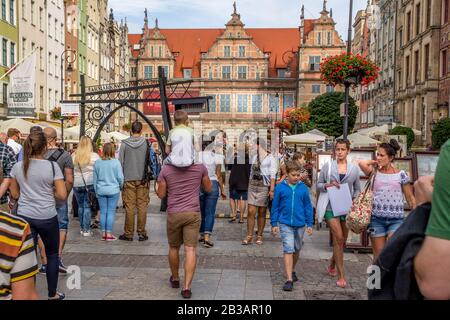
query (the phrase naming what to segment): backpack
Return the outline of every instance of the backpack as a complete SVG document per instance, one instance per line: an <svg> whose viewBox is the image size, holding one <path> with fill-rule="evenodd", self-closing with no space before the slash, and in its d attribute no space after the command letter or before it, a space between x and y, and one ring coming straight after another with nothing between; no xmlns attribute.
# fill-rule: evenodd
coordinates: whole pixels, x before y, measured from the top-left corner
<svg viewBox="0 0 450 320"><path fill-rule="evenodd" d="M144 170L142 181L143 184L146 184L153 180L155 180L155 178L152 166L152 160L150 154L151 146L149 142L150 141L146 141L147 145L146 157L145 161Z"/></svg>

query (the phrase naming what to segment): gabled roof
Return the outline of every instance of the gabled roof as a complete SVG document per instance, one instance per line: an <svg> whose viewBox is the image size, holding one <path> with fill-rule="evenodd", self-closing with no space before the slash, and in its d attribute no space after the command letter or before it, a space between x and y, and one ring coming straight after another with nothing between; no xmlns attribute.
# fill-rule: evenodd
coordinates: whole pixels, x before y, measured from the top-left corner
<svg viewBox="0 0 450 320"><path fill-rule="evenodd" d="M183 77L183 68L192 68L192 77L196 78L200 76L200 66L201 54L207 52L215 42L218 37L224 33L225 29L160 29L160 31L165 37L171 53L178 53L176 57L175 74L173 75L177 78ZM269 53L269 77L277 77L277 68L285 68L287 64L283 62L283 54L289 51L297 52L300 44L300 33L298 28L245 28L246 33L253 38L253 42L265 53ZM139 50L134 50L134 45L139 44L142 36L141 34L129 34L129 43L131 52L133 57L137 58L139 54ZM305 20L305 36L314 28L313 24L315 20ZM298 62L294 61L295 65L290 66L296 68ZM284 59L287 60L287 55Z"/></svg>

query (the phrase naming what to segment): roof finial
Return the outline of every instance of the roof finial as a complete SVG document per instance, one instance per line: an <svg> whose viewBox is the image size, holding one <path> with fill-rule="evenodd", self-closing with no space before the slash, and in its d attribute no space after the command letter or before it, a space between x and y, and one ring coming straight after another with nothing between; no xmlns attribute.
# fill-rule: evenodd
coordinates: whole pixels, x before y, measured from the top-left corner
<svg viewBox="0 0 450 320"><path fill-rule="evenodd" d="M148 20L148 15L147 8L145 8L144 12L145 16L144 20L147 24Z"/></svg>
<svg viewBox="0 0 450 320"><path fill-rule="evenodd" d="M300 19L303 20L305 16L304 17L305 10L304 5L302 5L301 12L301 14Z"/></svg>
<svg viewBox="0 0 450 320"><path fill-rule="evenodd" d="M330 17L333 18L333 11L331 7L330 12Z"/></svg>
<svg viewBox="0 0 450 320"><path fill-rule="evenodd" d="M234 10L233 14L237 14L237 10L236 1L234 1L233 6Z"/></svg>
<svg viewBox="0 0 450 320"><path fill-rule="evenodd" d="M111 7L110 12L110 20L114 20L113 10Z"/></svg>
<svg viewBox="0 0 450 320"><path fill-rule="evenodd" d="M323 3L323 11L327 11L326 4L327 6L327 0L324 0Z"/></svg>
<svg viewBox="0 0 450 320"><path fill-rule="evenodd" d="M155 29L159 29L159 25L158 18L156 18L155 23Z"/></svg>

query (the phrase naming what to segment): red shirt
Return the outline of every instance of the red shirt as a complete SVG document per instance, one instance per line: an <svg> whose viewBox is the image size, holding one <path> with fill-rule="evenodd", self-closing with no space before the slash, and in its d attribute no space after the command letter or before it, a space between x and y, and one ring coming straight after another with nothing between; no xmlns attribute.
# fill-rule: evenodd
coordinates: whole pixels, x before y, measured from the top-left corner
<svg viewBox="0 0 450 320"><path fill-rule="evenodd" d="M168 199L168 214L171 214L185 212L200 212L200 205L199 196L203 177L208 176L208 172L206 168L203 164L195 164L188 167L180 168L170 165L164 165L158 177L158 182L164 181L167 185Z"/></svg>

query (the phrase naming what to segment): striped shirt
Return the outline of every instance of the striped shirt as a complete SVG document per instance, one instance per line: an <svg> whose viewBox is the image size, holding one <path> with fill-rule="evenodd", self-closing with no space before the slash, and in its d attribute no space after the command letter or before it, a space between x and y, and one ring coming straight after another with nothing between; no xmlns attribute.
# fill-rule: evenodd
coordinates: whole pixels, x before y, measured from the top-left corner
<svg viewBox="0 0 450 320"><path fill-rule="evenodd" d="M35 276L38 271L37 259L33 240L29 224L24 220L15 216L0 212L0 300L10 300L12 297L11 283L17 282Z"/></svg>

